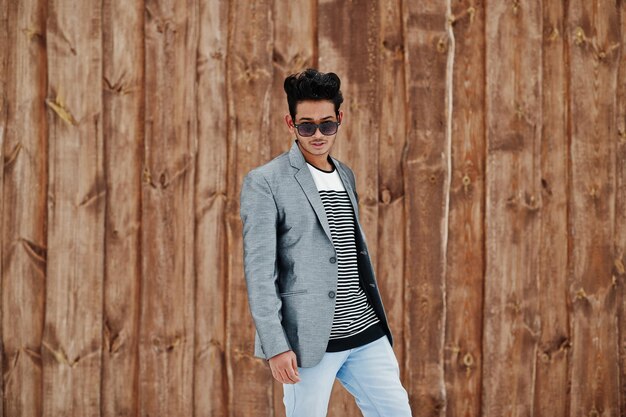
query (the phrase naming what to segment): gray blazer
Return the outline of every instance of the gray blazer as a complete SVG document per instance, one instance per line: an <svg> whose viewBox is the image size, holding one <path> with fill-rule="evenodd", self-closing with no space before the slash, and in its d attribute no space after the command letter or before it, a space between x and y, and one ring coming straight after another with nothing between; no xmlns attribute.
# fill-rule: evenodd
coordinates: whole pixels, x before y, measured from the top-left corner
<svg viewBox="0 0 626 417"><path fill-rule="evenodd" d="M250 171L244 179L240 197L240 213L243 224L244 267L249 306L255 326L254 357L268 359L285 351L294 350L299 367L311 367L320 362L326 350L331 330L336 300L338 264L324 207L313 179L297 143L294 141L292 148L264 165ZM353 171L344 164L332 158L352 203L356 217L355 232L360 280L369 300L379 318L392 346L393 342L358 214L358 199Z"/></svg>

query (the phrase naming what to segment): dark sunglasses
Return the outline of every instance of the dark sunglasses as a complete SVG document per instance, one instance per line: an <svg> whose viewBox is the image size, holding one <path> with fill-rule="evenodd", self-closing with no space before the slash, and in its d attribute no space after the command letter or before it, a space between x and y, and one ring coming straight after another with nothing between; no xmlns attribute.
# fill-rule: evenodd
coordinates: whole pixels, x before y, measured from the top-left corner
<svg viewBox="0 0 626 417"><path fill-rule="evenodd" d="M332 121L325 121L319 124L310 123L294 124L294 126L297 130L300 135L304 137L308 137L313 136L318 128L321 134L325 136L329 136L337 133L340 122Z"/></svg>

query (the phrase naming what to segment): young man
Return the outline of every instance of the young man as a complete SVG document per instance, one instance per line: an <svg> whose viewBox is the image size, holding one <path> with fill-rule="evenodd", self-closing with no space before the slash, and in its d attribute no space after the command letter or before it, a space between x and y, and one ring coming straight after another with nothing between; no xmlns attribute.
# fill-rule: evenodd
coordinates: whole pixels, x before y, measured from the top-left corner
<svg viewBox="0 0 626 417"><path fill-rule="evenodd" d="M392 349L393 342L359 218L355 178L350 168L329 155L342 122L340 80L336 74L308 70L287 77L284 84L289 110L285 120L290 133L296 137L290 150L248 173L244 180L241 195L241 217L243 224L244 264L249 304L256 329L254 356L267 359L274 378L282 383L287 417L325 417L335 377L353 395L364 416L401 417L411 416L407 393L400 383L398 362Z"/></svg>

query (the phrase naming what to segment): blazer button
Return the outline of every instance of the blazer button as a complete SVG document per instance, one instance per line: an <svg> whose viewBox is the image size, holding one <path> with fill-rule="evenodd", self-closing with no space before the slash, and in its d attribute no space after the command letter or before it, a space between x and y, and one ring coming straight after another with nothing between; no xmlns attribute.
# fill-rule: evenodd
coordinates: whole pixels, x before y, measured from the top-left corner
<svg viewBox="0 0 626 417"><path fill-rule="evenodd" d="M329 259L330 263L336 263L336 258L334 257L332 257Z"/></svg>
<svg viewBox="0 0 626 417"><path fill-rule="evenodd" d="M335 297L335 293L334 291L330 291L328 294L329 298L331 298L331 299Z"/></svg>

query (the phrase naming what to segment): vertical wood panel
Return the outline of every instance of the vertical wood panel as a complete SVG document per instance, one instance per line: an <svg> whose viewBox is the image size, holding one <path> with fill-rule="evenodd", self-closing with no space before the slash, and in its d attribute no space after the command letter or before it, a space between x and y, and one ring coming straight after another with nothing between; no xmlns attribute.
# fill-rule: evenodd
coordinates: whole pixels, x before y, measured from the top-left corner
<svg viewBox="0 0 626 417"><path fill-rule="evenodd" d="M400 0L380 0L380 30L381 36L379 58L379 113L380 135L377 152L379 156L379 187L377 199L379 207L377 246L378 247L377 278L381 295L385 303L387 317L394 339L394 350L399 364L403 364L404 354L404 261L405 239L404 228L404 185L402 173L402 160L406 144L405 132L406 120L406 106L404 60L404 43L402 23L402 12ZM404 380L405 368L401 365L401 379Z"/></svg>
<svg viewBox="0 0 626 417"><path fill-rule="evenodd" d="M8 114L7 108L9 103L7 90L9 67L8 61L10 48L9 47L9 0L0 0L0 159L3 167L0 171L0 216L4 216L4 195L3 191L4 173L4 163L5 155L4 146L8 122L7 118ZM4 383L5 368L4 363L6 357L4 343L4 318L3 309L3 303L0 307L0 374L2 377L0 380L0 417L4 417L4 402L9 399L5 395ZM4 230L0 228L0 260L4 258ZM0 262L0 303L3 297L3 271L2 262Z"/></svg>
<svg viewBox="0 0 626 417"><path fill-rule="evenodd" d="M195 157L197 149L196 80L197 30L198 5L197 1L149 0L145 2L145 147L142 192L142 267L140 343L140 384L139 391L141 415L191 416L193 412L194 332L194 275L194 193Z"/></svg>
<svg viewBox="0 0 626 417"><path fill-rule="evenodd" d="M357 191L359 198L359 215L374 268L378 271L379 264L377 255L378 231L378 154L380 102L379 98L380 6L378 1L355 1L347 3L339 0L323 0L318 3L319 41L319 69L323 72L336 72L342 81L341 90L345 100L342 106L344 117L332 152L335 157L349 165L355 174ZM361 415L352 396L337 381L331 394L332 399L329 408L329 416L357 416Z"/></svg>
<svg viewBox="0 0 626 417"><path fill-rule="evenodd" d="M444 383L443 342L445 313L444 296L444 231L445 193L444 188L447 172L445 156L446 130L446 70L449 40L446 30L447 18L446 3L438 1L419 2L403 2L405 54L406 90L408 104L406 157L403 169L404 181L406 232L405 267L405 332L406 354L404 361L406 386L413 412L425 416L441 416L445 411L446 396Z"/></svg>
<svg viewBox="0 0 626 417"><path fill-rule="evenodd" d="M241 185L245 174L251 169L270 160L270 104L272 88L272 46L273 38L272 3L268 1L250 3L244 0L237 0L230 3L228 54L227 63L228 95L228 132L229 158L227 168L227 205L228 273L226 322L227 330L227 370L229 390L228 404L230 417L274 416L272 376L267 361L253 356L254 348L254 329L248 302L243 268L242 229L239 213L239 200Z"/></svg>
<svg viewBox="0 0 626 417"><path fill-rule="evenodd" d="M46 80L45 26L46 8L42 1L26 1L21 3L9 2L1 6L6 17L3 33L6 38L0 43L5 51L1 71L3 83L0 108L0 143L3 149L2 208L2 289L2 316L3 362L8 366L3 373L3 409L8 416L21 414L40 415L42 411L42 374L40 349L43 330L46 260L46 236L47 130L45 106Z"/></svg>
<svg viewBox="0 0 626 417"><path fill-rule="evenodd" d="M138 415L138 349L141 269L141 249L140 245L142 160L143 154L144 110L144 5L143 1L106 0L102 3L103 11L103 127L107 196L105 226L105 262L102 376L102 415L112 417Z"/></svg>
<svg viewBox="0 0 626 417"><path fill-rule="evenodd" d="M270 128L271 158L289 150L295 138L290 135L285 124L284 117L288 112L288 106L283 86L285 78L289 75L317 65L315 61L316 41L317 34L315 25L317 9L315 0L308 0L295 2L286 0L275 0L273 6L273 13L272 17L274 30L273 39L273 87L270 99L270 113L271 121Z"/></svg>
<svg viewBox="0 0 626 417"><path fill-rule="evenodd" d="M539 211L541 207L540 174L541 114L541 66L542 12L541 3L506 3L490 1L486 3L486 120L487 138L486 171L486 256L483 352L482 411L484 415L533 415L538 338L541 330L538 303L538 273ZM516 369L514 377L508 373L510 369Z"/></svg>
<svg viewBox="0 0 626 417"><path fill-rule="evenodd" d="M194 369L194 416L224 417L228 415L227 400L228 387L226 376L225 347L227 330L225 317L227 244L225 228L227 181L228 144L227 129L226 65L228 26L228 2L217 0L200 0L200 26L197 69L198 145L195 206L196 230L196 295L195 306L196 316Z"/></svg>
<svg viewBox="0 0 626 417"><path fill-rule="evenodd" d="M626 83L622 81L626 79L626 2L621 0L619 9L620 17L621 44L619 49L620 55L618 78L616 123L617 127L616 166L616 183L614 261L613 271L616 278L617 285L620 290L617 295L618 299L619 326L618 330L619 334L618 342L620 367L619 380L620 384L618 397L619 409L619 416L626 416L626 277Z"/></svg>
<svg viewBox="0 0 626 417"><path fill-rule="evenodd" d="M446 416L480 416L481 378L482 359L481 354L482 323L480 319L483 307L483 289L484 251L483 244L485 131L483 110L485 95L484 39L485 17L485 3L468 0L452 3L453 29L455 41L452 85L447 87L453 89L452 138L452 157L449 224L446 277L446 335L444 356L447 393Z"/></svg>
<svg viewBox="0 0 626 417"><path fill-rule="evenodd" d="M66 0L49 1L46 38L48 57L48 93L47 97L49 134L49 159L47 260L45 318L42 352L43 372L43 416L75 415L88 416L99 415L100 409L104 257L104 218L106 188L103 166L102 103L102 70L101 5L100 1L86 0L79 3Z"/></svg>
<svg viewBox="0 0 626 417"><path fill-rule="evenodd" d="M569 338L567 291L568 268L567 191L568 178L567 87L567 74L564 37L565 33L563 2L543 1L542 54L542 123L540 155L541 208L539 237L537 243L539 247L538 294L541 324L541 330L536 358L537 362L535 392L536 400L533 412L539 417L566 416L567 400Z"/></svg>
<svg viewBox="0 0 626 417"><path fill-rule="evenodd" d="M571 239L570 247L571 265L568 297L571 304L570 330L572 339L571 366L571 383L569 416L596 415L602 417L615 416L618 412L618 366L617 302L617 289L612 276L615 212L615 139L618 133L615 125L617 80L620 34L617 8L608 6L607 2L573 0L568 3L567 37L570 60L570 91L569 102L571 118L571 193L569 202Z"/></svg>

